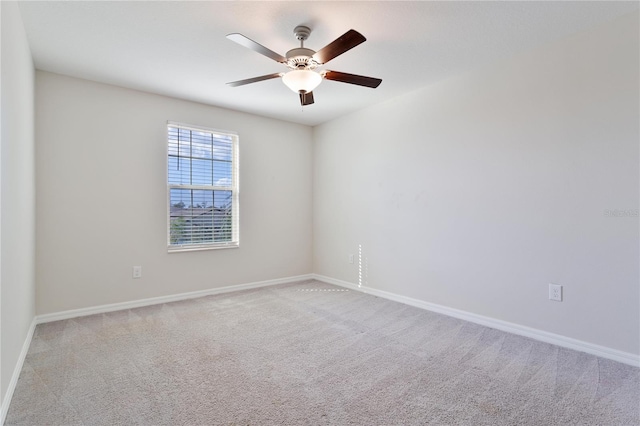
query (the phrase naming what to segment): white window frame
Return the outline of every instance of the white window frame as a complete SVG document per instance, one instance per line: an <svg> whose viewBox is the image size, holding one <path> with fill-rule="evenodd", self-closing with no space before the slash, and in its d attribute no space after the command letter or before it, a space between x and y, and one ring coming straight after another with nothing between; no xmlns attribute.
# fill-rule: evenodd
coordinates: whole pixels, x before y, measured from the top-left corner
<svg viewBox="0 0 640 426"><path fill-rule="evenodd" d="M236 132L205 127L176 122L167 121L165 142L166 150L165 158L166 162L165 167L165 182L167 185L166 203L167 225L166 229L167 233L167 249L169 253L204 250L235 248L239 247L239 155L238 150L239 138ZM169 127L175 127L192 131L212 133L231 137L232 143L232 182L231 187L220 187L213 185L182 185L169 183ZM193 189L228 191L232 191L232 239L228 242L212 242L192 244L171 244L171 189Z"/></svg>

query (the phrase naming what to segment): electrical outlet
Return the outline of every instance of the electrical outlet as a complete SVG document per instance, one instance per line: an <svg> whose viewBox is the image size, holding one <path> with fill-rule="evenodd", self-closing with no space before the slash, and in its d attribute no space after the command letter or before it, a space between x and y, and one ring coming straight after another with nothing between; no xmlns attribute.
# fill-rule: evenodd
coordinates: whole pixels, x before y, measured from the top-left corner
<svg viewBox="0 0 640 426"><path fill-rule="evenodd" d="M140 266L133 266L133 271L132 276L134 279L141 278L142 276L142 267Z"/></svg>
<svg viewBox="0 0 640 426"><path fill-rule="evenodd" d="M349 263L352 264L354 263L354 256L353 254L349 254L348 260L349 258Z"/></svg>
<svg viewBox="0 0 640 426"><path fill-rule="evenodd" d="M562 300L562 286L560 285L553 284L549 284L549 299L554 301L558 301L561 302Z"/></svg>

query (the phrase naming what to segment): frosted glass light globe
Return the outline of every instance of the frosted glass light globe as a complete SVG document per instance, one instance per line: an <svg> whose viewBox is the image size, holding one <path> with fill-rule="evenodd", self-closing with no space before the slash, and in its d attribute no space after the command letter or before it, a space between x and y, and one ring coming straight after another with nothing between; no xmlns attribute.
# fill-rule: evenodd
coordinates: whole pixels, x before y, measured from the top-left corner
<svg viewBox="0 0 640 426"><path fill-rule="evenodd" d="M308 93L314 90L319 85L323 78L316 72L308 70L294 70L286 73L282 78L283 82L293 91L296 93Z"/></svg>

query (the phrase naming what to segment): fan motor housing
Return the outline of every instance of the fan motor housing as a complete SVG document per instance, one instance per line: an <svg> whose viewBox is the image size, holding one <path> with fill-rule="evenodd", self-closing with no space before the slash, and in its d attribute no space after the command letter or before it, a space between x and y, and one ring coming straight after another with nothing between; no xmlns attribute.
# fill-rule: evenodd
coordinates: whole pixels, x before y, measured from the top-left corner
<svg viewBox="0 0 640 426"><path fill-rule="evenodd" d="M304 70L308 70L315 69L319 65L312 57L316 52L311 49L302 47L289 50L286 54L287 61L286 65L291 69Z"/></svg>

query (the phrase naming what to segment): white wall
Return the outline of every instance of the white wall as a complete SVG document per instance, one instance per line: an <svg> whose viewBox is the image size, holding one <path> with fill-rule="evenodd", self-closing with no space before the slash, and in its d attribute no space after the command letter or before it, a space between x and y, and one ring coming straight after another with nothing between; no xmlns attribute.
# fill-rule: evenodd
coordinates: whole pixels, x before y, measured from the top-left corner
<svg viewBox="0 0 640 426"><path fill-rule="evenodd" d="M639 209L639 70L638 13L491 66L451 79L314 128L314 272L358 284L358 263L348 264L348 254L363 249L362 285L566 336L634 354L639 354L639 217L605 217L605 209ZM564 285L564 303L548 301L548 282Z"/></svg>
<svg viewBox="0 0 640 426"><path fill-rule="evenodd" d="M304 126L44 72L36 71L36 149L37 179L37 314L43 314L79 308L293 276L312 272L311 128ZM238 132L240 139L240 248L167 254L166 244L166 120ZM133 265L142 265L144 277L135 280L131 277Z"/></svg>
<svg viewBox="0 0 640 426"><path fill-rule="evenodd" d="M1 90L0 201L0 264L1 336L0 343L1 365L0 371L1 393L3 403L11 379L34 316L35 282L35 217L34 122L34 69L18 6L15 2L1 2Z"/></svg>

